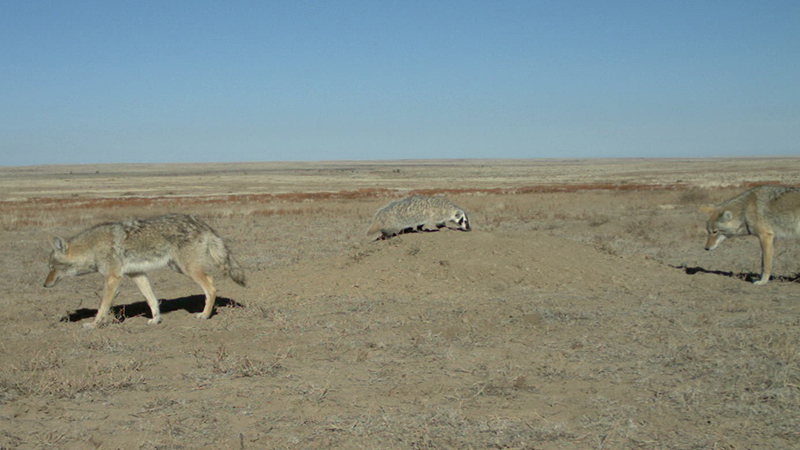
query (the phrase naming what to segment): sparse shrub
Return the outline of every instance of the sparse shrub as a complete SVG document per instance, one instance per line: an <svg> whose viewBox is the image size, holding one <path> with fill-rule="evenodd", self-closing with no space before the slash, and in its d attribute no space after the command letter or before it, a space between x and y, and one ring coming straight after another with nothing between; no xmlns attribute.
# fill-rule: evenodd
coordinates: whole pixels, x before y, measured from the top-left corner
<svg viewBox="0 0 800 450"><path fill-rule="evenodd" d="M710 203L709 196L707 190L695 188L684 191L679 198L679 203L686 205L701 205L705 204Z"/></svg>
<svg viewBox="0 0 800 450"><path fill-rule="evenodd" d="M604 215L595 215L589 219L588 224L591 227L598 227L607 223L611 221L611 217Z"/></svg>
<svg viewBox="0 0 800 450"><path fill-rule="evenodd" d="M614 256L618 255L618 251L613 244L613 237L600 235L598 235L593 238L593 243L596 248L601 251L610 255Z"/></svg>
<svg viewBox="0 0 800 450"><path fill-rule="evenodd" d="M220 346L212 355L195 351L193 354L197 360L198 367L203 371L209 370L211 373L202 373L197 375L197 379L204 380L220 377L233 378L233 379L250 377L267 376L275 375L281 368L281 361L290 355L288 353L280 354L276 354L273 361L268 361L235 354L230 354L224 346Z"/></svg>

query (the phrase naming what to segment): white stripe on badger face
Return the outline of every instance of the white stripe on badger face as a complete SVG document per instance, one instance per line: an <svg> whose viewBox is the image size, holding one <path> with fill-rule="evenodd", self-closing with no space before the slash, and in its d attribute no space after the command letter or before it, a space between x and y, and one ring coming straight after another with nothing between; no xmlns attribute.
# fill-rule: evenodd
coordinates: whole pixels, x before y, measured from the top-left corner
<svg viewBox="0 0 800 450"><path fill-rule="evenodd" d="M469 231L470 229L469 221L465 213L464 213L460 211L455 214L455 222L459 225L459 229L466 231Z"/></svg>

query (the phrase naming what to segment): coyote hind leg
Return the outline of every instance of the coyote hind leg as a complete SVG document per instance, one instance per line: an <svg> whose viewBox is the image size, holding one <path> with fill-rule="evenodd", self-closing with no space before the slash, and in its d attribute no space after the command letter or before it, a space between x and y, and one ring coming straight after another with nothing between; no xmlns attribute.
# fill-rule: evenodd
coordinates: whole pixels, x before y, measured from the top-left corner
<svg viewBox="0 0 800 450"><path fill-rule="evenodd" d="M205 296L205 303L204 310L200 313L196 314L196 317L202 319L208 319L213 312L216 295L216 290L213 285L213 278L201 269L196 269L189 273L189 275L196 283L200 285L204 292Z"/></svg>

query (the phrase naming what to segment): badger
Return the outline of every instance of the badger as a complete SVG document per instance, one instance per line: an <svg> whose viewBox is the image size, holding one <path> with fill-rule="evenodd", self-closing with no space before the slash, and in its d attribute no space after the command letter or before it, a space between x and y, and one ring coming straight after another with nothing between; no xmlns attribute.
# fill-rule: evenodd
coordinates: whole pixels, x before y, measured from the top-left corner
<svg viewBox="0 0 800 450"><path fill-rule="evenodd" d="M435 230L447 226L448 222L455 224L459 230L470 231L471 229L467 213L449 200L442 196L424 196L414 195L390 203L379 209L374 216L373 223L367 233L368 236L380 232L378 239L386 239L404 233L427 230Z"/></svg>

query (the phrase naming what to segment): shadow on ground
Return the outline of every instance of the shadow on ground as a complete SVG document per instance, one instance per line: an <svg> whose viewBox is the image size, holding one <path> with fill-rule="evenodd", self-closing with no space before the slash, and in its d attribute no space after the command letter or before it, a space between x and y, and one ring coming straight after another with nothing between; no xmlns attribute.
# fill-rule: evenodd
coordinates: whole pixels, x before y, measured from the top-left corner
<svg viewBox="0 0 800 450"><path fill-rule="evenodd" d="M205 296L201 295L192 295L194 296L181 297L168 300L160 300L160 311L162 315L179 310L184 310L190 313L198 313L202 312L205 301ZM152 317L149 307L145 300L125 305L112 306L111 310L111 315L120 323L132 317ZM64 315L61 319L62 322L77 322L86 319L95 317L98 310L90 308L81 308ZM229 298L221 297L217 297L215 301L215 315L216 313L216 308L225 307L243 307L243 305Z"/></svg>
<svg viewBox="0 0 800 450"><path fill-rule="evenodd" d="M760 279L760 273L744 272L737 273L730 271L709 270L698 266L690 267L681 265L679 266L670 266L674 268L684 270L687 275L694 275L698 273L711 274L725 276L746 281L751 283ZM800 273L793 276L771 276L769 281L790 282L796 282L800 283Z"/></svg>

